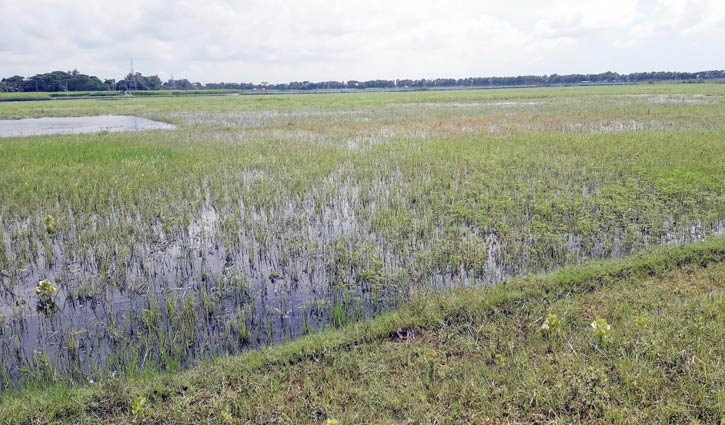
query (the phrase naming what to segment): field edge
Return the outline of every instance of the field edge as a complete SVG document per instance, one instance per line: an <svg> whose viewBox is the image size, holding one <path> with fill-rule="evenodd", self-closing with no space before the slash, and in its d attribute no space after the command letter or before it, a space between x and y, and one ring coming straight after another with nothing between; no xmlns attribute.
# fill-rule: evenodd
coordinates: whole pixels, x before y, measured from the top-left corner
<svg viewBox="0 0 725 425"><path fill-rule="evenodd" d="M37 382L22 390L6 390L0 394L0 423L29 423L99 421L105 416L130 415L136 402L153 398L152 393L161 387L171 389L167 397L153 403L171 403L168 398L183 397L186 389L216 381L221 383L262 369L273 368L284 369L304 361L332 356L339 352L363 345L404 337L409 333L451 325L474 313L480 315L506 304L543 298L555 299L571 294L584 294L602 289L614 283L648 278L689 267L700 267L725 262L725 236L710 237L702 242L660 248L650 253L639 254L624 258L592 262L583 266L566 268L543 275L532 275L518 279L509 280L493 287L459 289L448 294L432 293L418 293L411 302L399 309L376 318L327 330L286 343L215 360L181 372L157 374L132 378L109 378L104 381L73 388L62 385Z"/></svg>

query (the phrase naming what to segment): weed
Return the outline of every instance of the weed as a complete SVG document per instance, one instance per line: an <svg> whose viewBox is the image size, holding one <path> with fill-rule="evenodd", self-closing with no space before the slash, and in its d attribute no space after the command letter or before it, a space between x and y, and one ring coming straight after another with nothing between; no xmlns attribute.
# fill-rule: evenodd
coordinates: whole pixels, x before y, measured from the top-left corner
<svg viewBox="0 0 725 425"><path fill-rule="evenodd" d="M602 318L595 318L590 325L592 329L594 334L598 339L600 343L604 343L609 340L611 327L608 323L606 319Z"/></svg>
<svg viewBox="0 0 725 425"><path fill-rule="evenodd" d="M38 283L35 289L35 293L39 300L39 304L43 307L47 307L54 304L53 297L57 290L57 286L48 279L44 279Z"/></svg>

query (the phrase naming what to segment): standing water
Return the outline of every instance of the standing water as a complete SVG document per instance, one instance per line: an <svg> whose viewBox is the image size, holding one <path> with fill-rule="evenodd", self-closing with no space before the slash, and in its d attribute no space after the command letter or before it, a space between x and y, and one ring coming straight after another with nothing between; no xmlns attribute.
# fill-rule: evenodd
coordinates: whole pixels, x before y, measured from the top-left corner
<svg viewBox="0 0 725 425"><path fill-rule="evenodd" d="M167 130L174 129L175 125L134 116L114 115L101 115L99 116L67 117L50 117L13 120L0 120L0 137L19 137L64 134L77 134L107 132L119 132L153 130Z"/></svg>

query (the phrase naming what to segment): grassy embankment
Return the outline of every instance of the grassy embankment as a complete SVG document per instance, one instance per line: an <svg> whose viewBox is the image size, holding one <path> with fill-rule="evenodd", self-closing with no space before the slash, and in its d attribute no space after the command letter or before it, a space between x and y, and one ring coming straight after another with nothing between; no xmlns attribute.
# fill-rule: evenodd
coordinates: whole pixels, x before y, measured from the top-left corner
<svg viewBox="0 0 725 425"><path fill-rule="evenodd" d="M4 422L173 423L319 423L333 418L343 423L483 423L509 421L611 422L716 423L725 415L725 380L723 362L725 351L725 244L722 236L704 243L666 248L652 253L513 280L491 288L458 290L450 294L420 294L403 309L371 320L312 335L293 342L208 363L188 371L129 380L117 379L72 389L62 386L30 389L4 394L0 400L0 417ZM590 324L600 318L608 323L598 335Z"/></svg>

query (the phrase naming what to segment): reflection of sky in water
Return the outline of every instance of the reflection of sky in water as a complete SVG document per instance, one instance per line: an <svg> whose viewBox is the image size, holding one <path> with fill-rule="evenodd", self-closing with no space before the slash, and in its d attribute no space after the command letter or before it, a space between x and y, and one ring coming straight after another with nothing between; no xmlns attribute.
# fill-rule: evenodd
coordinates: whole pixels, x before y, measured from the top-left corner
<svg viewBox="0 0 725 425"><path fill-rule="evenodd" d="M17 137L62 134L76 134L106 132L115 132L174 129L173 125L166 123L154 121L141 117L117 115L102 115L100 116L70 117L53 117L11 120L0 120L0 137Z"/></svg>

